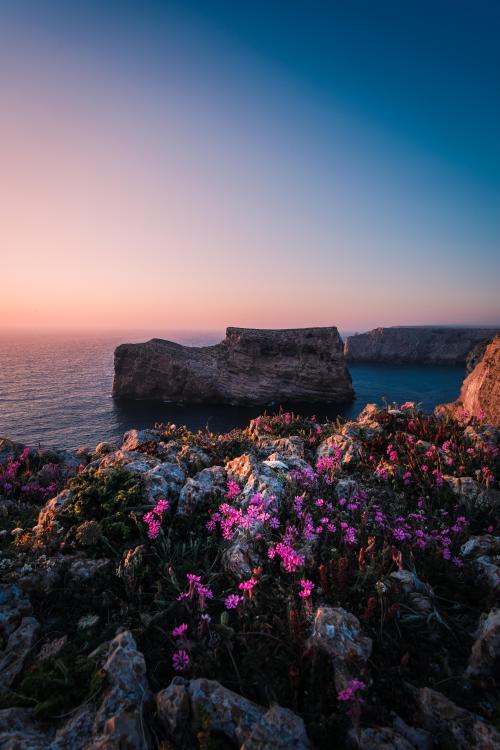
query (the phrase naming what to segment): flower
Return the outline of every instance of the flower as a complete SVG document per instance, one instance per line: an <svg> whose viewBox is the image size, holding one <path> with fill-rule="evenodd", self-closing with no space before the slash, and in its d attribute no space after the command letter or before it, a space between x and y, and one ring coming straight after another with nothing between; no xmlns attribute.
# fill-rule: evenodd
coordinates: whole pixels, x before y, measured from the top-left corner
<svg viewBox="0 0 500 750"><path fill-rule="evenodd" d="M358 692L366 689L365 683L359 680L354 679L350 681L347 687L337 693L337 700L342 701L350 701L354 699L360 700L360 696L357 695Z"/></svg>
<svg viewBox="0 0 500 750"><path fill-rule="evenodd" d="M189 654L183 649L175 651L172 657L172 664L175 671L180 672L185 670L189 666L190 660Z"/></svg>
<svg viewBox="0 0 500 750"><path fill-rule="evenodd" d="M243 601L243 597L237 594L231 594L226 597L225 601L225 605L226 609L236 609L241 601Z"/></svg>
<svg viewBox="0 0 500 750"><path fill-rule="evenodd" d="M172 630L172 636L177 637L183 636L186 631L187 631L188 627L187 623L182 623L182 624L176 627Z"/></svg>

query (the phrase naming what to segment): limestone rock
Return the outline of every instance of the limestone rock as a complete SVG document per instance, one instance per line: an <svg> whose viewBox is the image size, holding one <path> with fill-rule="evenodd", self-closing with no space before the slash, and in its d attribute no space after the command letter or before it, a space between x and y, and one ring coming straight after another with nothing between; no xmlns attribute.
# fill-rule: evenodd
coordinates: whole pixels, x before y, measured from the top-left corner
<svg viewBox="0 0 500 750"><path fill-rule="evenodd" d="M346 339L344 351L347 361L358 362L417 363L422 364L465 364L467 355L477 344L491 339L498 329L489 329L434 327L416 327L397 327L377 328L367 332L350 336Z"/></svg>
<svg viewBox="0 0 500 750"><path fill-rule="evenodd" d="M487 509L485 508L500 509L500 491L486 486L470 477L455 477L444 474L443 479L452 491L469 510L476 508Z"/></svg>
<svg viewBox="0 0 500 750"><path fill-rule="evenodd" d="M361 750L415 750L415 746L409 742L406 738L391 728L387 727L377 727L375 728L367 728L360 731L359 744L357 738L353 730L350 734L351 744Z"/></svg>
<svg viewBox="0 0 500 750"><path fill-rule="evenodd" d="M278 706L274 706L265 712L260 721L254 725L248 738L241 746L241 750L306 750L311 747L301 718L288 709Z"/></svg>
<svg viewBox="0 0 500 750"><path fill-rule="evenodd" d="M4 651L0 653L0 692L11 686L18 674L22 671L26 659L34 645L40 628L39 624L35 618L31 617L24 617L19 626L15 631L11 633Z"/></svg>
<svg viewBox="0 0 500 750"><path fill-rule="evenodd" d="M317 609L311 635L307 643L308 647L321 650L333 660L335 674L334 678L337 691L344 689L352 679L357 678L371 655L372 641L362 633L359 621L354 615L342 608L335 608L324 606Z"/></svg>
<svg viewBox="0 0 500 750"><path fill-rule="evenodd" d="M18 585L14 584L0 584L0 635L6 640L15 629L16 629L23 617L31 615L32 611L31 603L29 599Z"/></svg>
<svg viewBox="0 0 500 750"><path fill-rule="evenodd" d="M500 426L500 335L497 335L486 347L483 354L472 371L464 380L457 400L453 403L442 405L437 409L438 413L448 413L455 417L460 417L461 413L465 411L471 416L477 416L484 412L485 419L490 425Z"/></svg>
<svg viewBox="0 0 500 750"><path fill-rule="evenodd" d="M197 473L194 477L187 479L180 493L178 505L178 513L185 514L189 514L206 505L209 500L223 497L226 489L226 472L222 466L215 466L214 467L206 468Z"/></svg>
<svg viewBox="0 0 500 750"><path fill-rule="evenodd" d="M482 578L484 578L493 589L500 587L500 537L496 537L487 534L485 535L472 537L461 547L461 555L465 558L469 558L472 564Z"/></svg>
<svg viewBox="0 0 500 750"><path fill-rule="evenodd" d="M477 715L459 707L441 693L426 687L414 691L418 713L419 724L434 735L439 747L452 748L456 750L496 750L500 745L500 732L492 725L486 722Z"/></svg>
<svg viewBox="0 0 500 750"><path fill-rule="evenodd" d="M115 350L115 374L113 388L113 396L136 399L154 399L182 403L221 403L253 405L274 402L339 402L350 401L354 394L350 377L344 362L342 341L335 327L302 329L270 330L227 328L225 340L215 346L189 347L159 339L140 344L123 344Z"/></svg>
<svg viewBox="0 0 500 750"><path fill-rule="evenodd" d="M302 719L294 714L290 710L275 706L267 710L230 690L215 681L206 679L184 680L175 677L170 686L156 695L158 717L168 737L186 748L195 746L193 739L202 724L215 734L224 737L235 746L243 750L308 750L310 746Z"/></svg>
<svg viewBox="0 0 500 750"><path fill-rule="evenodd" d="M161 439L161 435L158 430L146 429L139 430L135 429L132 429L124 433L123 444L122 442L121 450L125 451L136 451L139 447L148 442L159 443Z"/></svg>
<svg viewBox="0 0 500 750"><path fill-rule="evenodd" d="M488 614L482 614L476 635L476 639L473 645L472 650L467 669L465 673L466 677L486 677L494 673L495 669L495 665L500 656L500 609L492 609Z"/></svg>
<svg viewBox="0 0 500 750"><path fill-rule="evenodd" d="M246 499L258 493L262 494L263 496L280 498L283 494L284 488L282 481L278 477L276 471L257 459L253 454L247 453L234 459L226 464L225 468L229 479L237 482L242 488L242 498Z"/></svg>

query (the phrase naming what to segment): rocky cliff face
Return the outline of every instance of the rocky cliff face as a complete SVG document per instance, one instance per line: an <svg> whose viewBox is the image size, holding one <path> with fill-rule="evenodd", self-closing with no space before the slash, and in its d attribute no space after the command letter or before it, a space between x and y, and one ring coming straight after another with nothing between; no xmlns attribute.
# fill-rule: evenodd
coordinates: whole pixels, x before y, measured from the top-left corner
<svg viewBox="0 0 500 750"><path fill-rule="evenodd" d="M494 329L477 329L434 327L391 327L387 328L377 328L365 333L347 337L344 350L347 361L436 364L448 364L453 365L465 363L468 354L476 345L489 341L498 331Z"/></svg>
<svg viewBox="0 0 500 750"><path fill-rule="evenodd" d="M222 403L248 405L276 402L344 402L352 399L354 395L350 375L345 365L342 341L335 327L279 330L228 328L225 339L218 345L205 347L189 347L159 339L139 344L123 344L115 350L115 374L113 388L113 396L135 399L157 399L180 403Z"/></svg>
<svg viewBox="0 0 500 750"><path fill-rule="evenodd" d="M458 399L453 403L443 405L437 408L437 412L447 412L458 418L464 411L473 416L477 416L483 413L488 424L500 426L500 336L496 336L486 347L482 357L464 381Z"/></svg>

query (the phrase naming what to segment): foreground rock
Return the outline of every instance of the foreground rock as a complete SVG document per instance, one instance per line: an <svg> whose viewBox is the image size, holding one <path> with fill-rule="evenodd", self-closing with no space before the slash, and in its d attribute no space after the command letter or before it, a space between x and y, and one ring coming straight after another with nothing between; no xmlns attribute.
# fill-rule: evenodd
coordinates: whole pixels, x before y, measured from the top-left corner
<svg viewBox="0 0 500 750"><path fill-rule="evenodd" d="M124 631L116 636L104 651L102 668L106 678L106 689L97 707L91 703L83 704L60 728L48 728L35 720L33 710L26 708L13 708L0 710L0 748L15 750L23 748L34 750L145 750L151 746L145 733L143 717L143 707L150 698L144 658L138 650L130 632Z"/></svg>
<svg viewBox="0 0 500 750"><path fill-rule="evenodd" d="M500 336L496 336L485 348L483 354L470 374L465 378L458 398L455 402L438 407L438 413L446 412L455 417L460 417L464 412L475 416L482 414L488 423L495 426L500 426Z"/></svg>
<svg viewBox="0 0 500 750"><path fill-rule="evenodd" d="M365 333L357 334L347 337L345 346L346 361L360 362L418 363L423 364L445 364L450 365L465 364L468 353L477 345L490 339L497 333L497 329L478 329L434 327L380 327Z"/></svg>
<svg viewBox="0 0 500 750"><path fill-rule="evenodd" d="M429 688L423 688L415 692L419 723L432 734L437 743L437 747L449 748L455 750L497 750L500 745L500 732L492 725L486 722L477 715L459 707L442 694Z"/></svg>
<svg viewBox="0 0 500 750"><path fill-rule="evenodd" d="M115 374L113 388L113 396L136 399L157 399L181 403L224 403L249 405L276 402L343 402L351 400L354 395L350 376L344 362L342 341L336 327L271 330L228 328L225 339L219 344L206 347L187 347L173 342L156 339L140 344L123 344L115 350Z"/></svg>
<svg viewBox="0 0 500 750"><path fill-rule="evenodd" d="M225 688L216 681L204 679L198 679L189 681L175 677L170 686L156 695L156 701L159 720L167 735L182 748L195 748L199 746L195 741L196 734L205 726L212 733L225 738L235 746L245 750L307 750L310 746L302 719L289 710L276 705L268 710Z"/></svg>

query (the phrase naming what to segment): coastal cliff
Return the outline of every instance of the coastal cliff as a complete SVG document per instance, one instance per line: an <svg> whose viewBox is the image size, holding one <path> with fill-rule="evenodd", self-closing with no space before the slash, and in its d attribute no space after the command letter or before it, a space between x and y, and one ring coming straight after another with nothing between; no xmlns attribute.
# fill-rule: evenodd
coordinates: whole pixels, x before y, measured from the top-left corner
<svg viewBox="0 0 500 750"><path fill-rule="evenodd" d="M437 407L437 412L447 412L456 418L465 412L469 415L477 416L481 413L489 424L500 427L500 336L496 336L484 349L484 352L472 371L468 374L463 383L458 399L454 402Z"/></svg>
<svg viewBox="0 0 500 750"><path fill-rule="evenodd" d="M465 364L468 353L477 345L488 341L497 333L498 329L486 328L410 327L380 327L367 332L350 336L346 340L344 350L346 360L352 362L408 363L419 364L454 365Z"/></svg>
<svg viewBox="0 0 500 750"><path fill-rule="evenodd" d="M220 344L203 347L190 347L159 339L137 344L123 344L115 349L115 372L113 391L115 397L134 399L155 399L178 403L224 403L236 405L255 405L273 402L346 402L354 397L351 378L344 361L342 340L336 327L271 330L237 328L229 327L226 332L226 337Z"/></svg>

